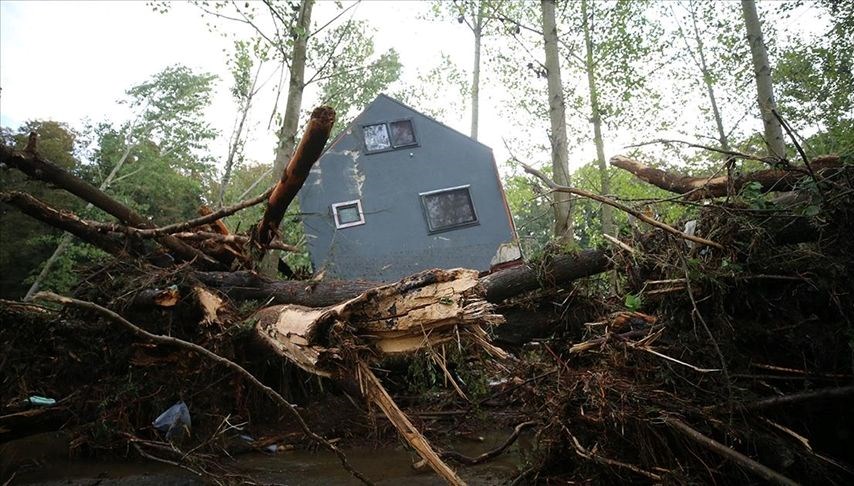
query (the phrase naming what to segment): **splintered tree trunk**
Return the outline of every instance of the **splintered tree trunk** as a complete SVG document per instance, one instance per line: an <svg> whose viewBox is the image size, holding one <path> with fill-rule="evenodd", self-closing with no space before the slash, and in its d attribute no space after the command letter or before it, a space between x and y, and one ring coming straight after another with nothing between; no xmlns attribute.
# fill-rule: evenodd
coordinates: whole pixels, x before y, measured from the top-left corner
<svg viewBox="0 0 854 486"><path fill-rule="evenodd" d="M560 69L558 47L558 35L555 14L555 0L542 0L541 5L548 88L549 104L549 112L551 128L552 165L554 182L562 186L570 186L570 181L568 165L568 156L565 107ZM571 212L571 199L569 195L556 192L552 195L554 204L553 208L555 217L554 232L555 237L566 242L573 242L573 234Z"/></svg>
<svg viewBox="0 0 854 486"><path fill-rule="evenodd" d="M754 0L742 0L742 9L746 27L747 37L751 51L757 89L758 101L764 127L764 136L768 149L769 156L783 159L786 155L782 127L772 112L776 107L771 78L771 69Z"/></svg>
<svg viewBox="0 0 854 486"><path fill-rule="evenodd" d="M254 240L264 247L272 241L277 235L279 226L288 207L304 183L313 164L318 160L331 132L335 119L335 111L327 106L320 106L313 111L305 132L300 144L281 176L269 198L265 212L253 235Z"/></svg>
<svg viewBox="0 0 854 486"><path fill-rule="evenodd" d="M592 39L591 26L593 20L592 15L588 11L588 0L582 0L581 7L586 56L585 60L588 82L591 112L591 119L594 131L594 140L600 177L600 194L607 196L610 192L610 185L604 151L604 145L601 128L601 115L598 89L595 78L596 64L593 57L594 48ZM615 235L615 230L613 220L613 209L607 205L601 205L601 212L602 230L604 234Z"/></svg>

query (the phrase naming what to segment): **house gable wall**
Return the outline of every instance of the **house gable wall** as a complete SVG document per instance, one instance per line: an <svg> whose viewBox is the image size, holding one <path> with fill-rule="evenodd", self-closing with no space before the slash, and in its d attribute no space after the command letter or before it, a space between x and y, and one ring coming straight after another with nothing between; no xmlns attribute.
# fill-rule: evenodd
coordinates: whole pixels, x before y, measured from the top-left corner
<svg viewBox="0 0 854 486"><path fill-rule="evenodd" d="M486 270L500 245L513 240L515 236L504 201L491 149L385 96L380 96L355 120L324 154L313 169L300 194L301 209L314 270L326 269L328 274L337 278L391 281L427 268L463 267ZM420 193L464 185L468 185L479 224L430 233L421 204ZM366 154L362 142L361 126L403 119L412 120L418 146ZM365 215L365 224L336 229L331 209L331 204L359 199Z"/></svg>

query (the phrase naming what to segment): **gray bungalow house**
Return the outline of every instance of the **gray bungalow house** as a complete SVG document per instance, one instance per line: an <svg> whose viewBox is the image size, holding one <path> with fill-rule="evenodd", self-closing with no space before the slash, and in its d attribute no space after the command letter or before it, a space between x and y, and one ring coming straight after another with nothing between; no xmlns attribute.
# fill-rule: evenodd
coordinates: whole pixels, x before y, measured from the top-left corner
<svg viewBox="0 0 854 486"><path fill-rule="evenodd" d="M393 281L425 269L463 267L483 270L521 258L516 234L492 152L490 148L387 96L380 95L333 141L315 165L300 193L300 204L309 251L314 269L335 278Z"/></svg>

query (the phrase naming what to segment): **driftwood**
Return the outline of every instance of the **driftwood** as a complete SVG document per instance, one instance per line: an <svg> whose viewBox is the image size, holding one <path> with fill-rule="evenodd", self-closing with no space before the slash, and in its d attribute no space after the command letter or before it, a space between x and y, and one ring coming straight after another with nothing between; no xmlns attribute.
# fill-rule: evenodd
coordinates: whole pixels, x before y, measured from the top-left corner
<svg viewBox="0 0 854 486"><path fill-rule="evenodd" d="M305 132L279 181L274 188L268 200L265 212L252 237L263 247L274 239L278 233L279 226L289 205L295 197L307 178L312 166L320 156L335 122L335 112L331 107L322 106L315 109L312 113Z"/></svg>
<svg viewBox="0 0 854 486"><path fill-rule="evenodd" d="M152 223L146 218L127 206L114 199L99 189L40 156L35 149L35 136L30 136L30 143L24 151L14 151L4 145L0 144L0 162L17 169L32 178L44 181L57 186L75 195L114 216L124 223L137 227L148 228L153 227ZM171 236L163 236L156 241L169 249L179 260L190 261L201 268L214 269L222 269L223 265L197 249Z"/></svg>
<svg viewBox="0 0 854 486"><path fill-rule="evenodd" d="M674 173L651 167L624 156L618 155L610 159L610 165L626 170L642 180L662 189L679 194L686 194L691 199L697 199L726 196L730 187L737 193L748 183L759 183L761 187L761 192L780 191L791 191L802 178L811 176L806 166L777 169L770 169L754 172L730 179L726 176L710 177L692 177ZM840 169L843 165L838 156L825 156L814 159L810 164L812 172L817 173L830 169Z"/></svg>

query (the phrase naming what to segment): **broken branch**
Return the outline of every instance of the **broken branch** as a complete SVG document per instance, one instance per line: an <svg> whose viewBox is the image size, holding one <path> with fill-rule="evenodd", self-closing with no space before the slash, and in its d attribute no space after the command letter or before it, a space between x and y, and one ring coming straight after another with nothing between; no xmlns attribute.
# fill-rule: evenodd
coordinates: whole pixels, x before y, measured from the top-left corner
<svg viewBox="0 0 854 486"><path fill-rule="evenodd" d="M704 435L676 418L670 417L666 417L662 420L667 424L701 445L726 458L735 462L766 480L773 483L788 486L797 486L797 483L754 460Z"/></svg>
<svg viewBox="0 0 854 486"><path fill-rule="evenodd" d="M801 168L795 167L787 169L766 169L734 178L731 182L728 176L708 177L692 177L674 173L651 167L624 156L618 155L610 158L610 164L627 171L644 181L667 191L679 194L690 194L689 199L697 199L726 196L730 183L735 192L740 191L746 184L756 182L761 185L761 192L780 191L790 191L810 171L805 167ZM842 164L838 156L823 156L813 160L810 166L814 172L836 168L842 168Z"/></svg>

